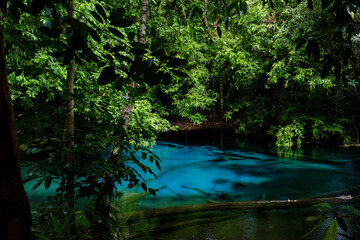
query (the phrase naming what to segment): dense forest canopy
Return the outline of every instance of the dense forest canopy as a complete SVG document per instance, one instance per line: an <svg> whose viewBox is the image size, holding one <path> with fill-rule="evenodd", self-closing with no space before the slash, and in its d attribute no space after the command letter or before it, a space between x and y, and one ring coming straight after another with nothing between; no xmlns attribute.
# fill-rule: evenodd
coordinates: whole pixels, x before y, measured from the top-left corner
<svg viewBox="0 0 360 240"><path fill-rule="evenodd" d="M154 143L159 132L177 130L176 123L186 121L197 125L211 121L236 123L236 133L261 137L273 135L278 147L301 147L302 142L341 144L359 142L359 138L360 22L359 2L355 0L268 0L213 0L191 1L156 0L148 1L119 0L115 1L17 0L1 0L0 26L1 68L1 117L2 142L12 144L13 154L3 154L10 147L1 143L1 169L11 169L16 172L13 182L20 190L19 151L31 166L30 180L37 179L36 189L43 182L48 189L53 181L60 184L56 196L50 198L48 204L56 207L43 209L38 221L46 225L35 225L44 235L51 234L49 211L59 219L66 212L64 228L60 235L77 233L107 239L111 231L110 205L115 182L127 184L129 188L138 185L155 196L157 190L148 188L140 173L127 163L131 160L144 172L154 173L147 165L154 164L161 170L160 159L148 148ZM75 224L74 201L85 196L94 200L94 209L86 214L87 224ZM0 236L12 240L11 233L1 227ZM1 179L2 192L7 191L5 175ZM19 211L27 211L25 198L24 205ZM1 217L1 225L7 222L6 217ZM97 236L99 228L105 236ZM7 209L3 202L0 210ZM30 229L29 220L24 228ZM140 160L136 153L141 152Z"/></svg>

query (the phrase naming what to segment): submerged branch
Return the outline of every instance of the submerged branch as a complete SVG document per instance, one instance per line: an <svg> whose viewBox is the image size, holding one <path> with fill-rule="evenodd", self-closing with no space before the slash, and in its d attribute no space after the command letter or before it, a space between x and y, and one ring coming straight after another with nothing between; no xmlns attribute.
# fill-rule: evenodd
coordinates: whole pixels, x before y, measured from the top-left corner
<svg viewBox="0 0 360 240"><path fill-rule="evenodd" d="M332 204L344 204L355 203L360 202L360 196L343 196L345 195L337 197L319 198L304 199L296 200L283 200L261 201L250 201L232 202L212 203L178 207L174 207L155 209L150 209L141 211L131 212L127 213L128 217L127 218L128 221L133 221L139 219L144 219L162 217L199 212L211 211L226 210L248 210L252 209L261 210L284 209L304 208L313 206L313 205L325 202Z"/></svg>

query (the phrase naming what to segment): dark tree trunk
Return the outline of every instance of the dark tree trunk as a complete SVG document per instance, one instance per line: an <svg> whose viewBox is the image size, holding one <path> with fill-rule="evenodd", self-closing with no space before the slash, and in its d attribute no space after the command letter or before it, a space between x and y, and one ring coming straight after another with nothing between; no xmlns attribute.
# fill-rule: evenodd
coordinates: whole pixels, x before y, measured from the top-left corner
<svg viewBox="0 0 360 240"><path fill-rule="evenodd" d="M29 204L27 198L23 185L21 175L20 156L20 152L15 124L14 114L12 106L11 97L8 82L6 69L4 49L4 41L2 25L2 19L0 19L0 240L19 240L30 239L31 219Z"/></svg>
<svg viewBox="0 0 360 240"><path fill-rule="evenodd" d="M100 215L102 218L101 223L94 227L93 236L98 239L108 239L110 232L110 226L106 223L110 215L110 206L111 200L113 196L114 184L115 184L108 174L104 173L101 187L96 198L95 209L95 213ZM148 0L142 0L141 5L141 11L139 23L139 28L137 34L138 42L142 43L146 43L146 25L148 5ZM122 111L121 116L125 121L123 127L125 132L127 131L129 123L132 110L134 105L134 100L129 96L130 92L128 89L125 96L126 103L123 107ZM115 164L117 158L114 154L115 143L111 151L108 159L110 164ZM135 89L136 87L136 83L134 79L132 79L128 87ZM135 59L141 60L143 56L138 54ZM122 147L118 152L118 155L121 155L123 151ZM124 136L119 136L120 140Z"/></svg>
<svg viewBox="0 0 360 240"><path fill-rule="evenodd" d="M219 96L220 94L220 110L221 118L223 118L224 114L224 88L223 90L224 86L223 83L220 83Z"/></svg>
<svg viewBox="0 0 360 240"><path fill-rule="evenodd" d="M67 214L72 216L70 220L72 223L70 231L75 234L76 229L74 213L74 154L73 150L74 142L74 101L73 97L74 91L75 64L74 58L69 64L67 71L67 88L68 92L67 113L65 118L64 131L64 144L66 151L65 159L66 167L66 176L65 196L65 200L66 210ZM70 8L68 14L69 18L75 18L75 5L73 0L70 5Z"/></svg>

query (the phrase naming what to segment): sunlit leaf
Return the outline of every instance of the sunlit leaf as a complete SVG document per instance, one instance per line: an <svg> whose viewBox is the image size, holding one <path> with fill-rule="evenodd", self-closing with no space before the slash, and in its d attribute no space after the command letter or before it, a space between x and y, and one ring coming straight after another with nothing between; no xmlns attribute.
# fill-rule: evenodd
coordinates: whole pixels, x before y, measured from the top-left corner
<svg viewBox="0 0 360 240"><path fill-rule="evenodd" d="M325 209L333 210L333 208L331 204L327 203L322 203L318 204L312 206L314 207L321 208L327 208Z"/></svg>
<svg viewBox="0 0 360 240"><path fill-rule="evenodd" d="M336 219L337 218L334 218L331 223L329 227L327 229L324 235L324 238L327 240L335 240L337 235L337 231L338 223Z"/></svg>
<svg viewBox="0 0 360 240"><path fill-rule="evenodd" d="M352 206L348 205L346 206L342 206L338 208L340 208L348 211L354 214L355 214L360 217L360 210L359 210L356 208Z"/></svg>

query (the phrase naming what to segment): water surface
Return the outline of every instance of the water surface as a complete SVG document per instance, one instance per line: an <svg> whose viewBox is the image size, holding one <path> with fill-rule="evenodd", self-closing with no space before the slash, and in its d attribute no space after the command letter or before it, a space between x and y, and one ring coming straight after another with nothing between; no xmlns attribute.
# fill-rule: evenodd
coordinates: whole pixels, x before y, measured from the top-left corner
<svg viewBox="0 0 360 240"><path fill-rule="evenodd" d="M358 195L360 186L360 155L358 149L313 147L306 146L300 150L277 150L272 143L265 142L258 139L246 140L237 139L231 134L227 132L208 131L204 132L182 133L166 136L155 145L152 150L162 161L161 171L152 166L159 180L149 175L145 176L148 186L157 190L157 197L144 193L140 186L130 190L124 187L118 186L123 195L115 201L123 211L127 211L201 204L211 202L223 202L257 200L280 200L347 195ZM300 239L313 227L303 223L306 216L317 214L313 209L306 209L259 211L251 209L244 211L224 211L204 212L139 220L132 231L136 233L133 239L145 239L149 236L154 239L206 239L211 240L252 239ZM47 192L41 187L35 191L31 191L32 183L27 183L25 187L28 193L32 206L36 206L46 195L50 195L56 187L54 183ZM360 221L356 218L348 219L349 227L349 234L354 237L360 236ZM321 239L327 224L311 235L306 239Z"/></svg>

